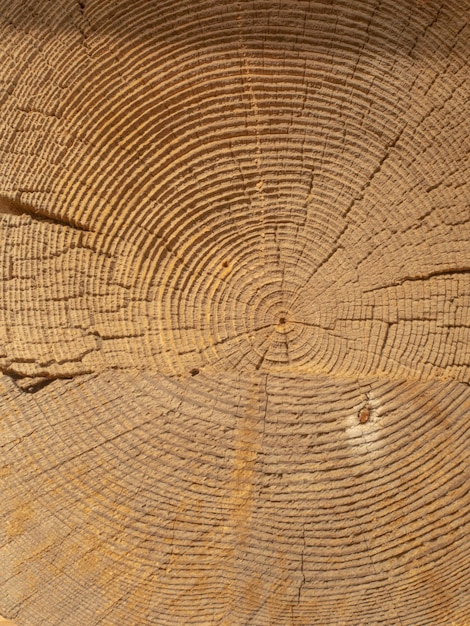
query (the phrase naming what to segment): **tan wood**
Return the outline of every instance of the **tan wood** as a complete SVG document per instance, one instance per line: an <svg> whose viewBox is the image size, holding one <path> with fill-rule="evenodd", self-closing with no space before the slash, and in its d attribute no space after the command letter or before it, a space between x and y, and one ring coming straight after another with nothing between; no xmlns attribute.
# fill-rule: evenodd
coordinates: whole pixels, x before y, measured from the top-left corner
<svg viewBox="0 0 470 626"><path fill-rule="evenodd" d="M470 401L469 0L179 0L0 0L0 613L19 626L215 625L226 626L470 626Z"/></svg>

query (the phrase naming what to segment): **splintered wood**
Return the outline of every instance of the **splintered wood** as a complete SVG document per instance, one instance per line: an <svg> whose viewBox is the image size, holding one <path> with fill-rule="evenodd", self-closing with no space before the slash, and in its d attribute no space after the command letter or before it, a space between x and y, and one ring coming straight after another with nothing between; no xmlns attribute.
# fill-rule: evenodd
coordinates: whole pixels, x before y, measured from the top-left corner
<svg viewBox="0 0 470 626"><path fill-rule="evenodd" d="M470 624L470 411L469 0L341 0L335 1L213 0L0 0L0 562L0 613L20 626L212 625L237 626L462 626Z"/></svg>

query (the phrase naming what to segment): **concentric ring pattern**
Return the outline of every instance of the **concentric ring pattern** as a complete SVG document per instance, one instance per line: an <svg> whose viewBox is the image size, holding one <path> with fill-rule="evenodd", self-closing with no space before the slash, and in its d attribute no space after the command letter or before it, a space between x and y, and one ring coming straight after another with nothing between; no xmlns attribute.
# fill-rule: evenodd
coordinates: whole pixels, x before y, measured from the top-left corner
<svg viewBox="0 0 470 626"><path fill-rule="evenodd" d="M0 0L0 359L5 463L0 473L11 502L5 506L0 558L7 573L0 610L19 624L136 624L462 625L470 619L468 460L470 380L469 3L454 0L223 1L201 0L64 0L60 2Z"/></svg>
<svg viewBox="0 0 470 626"><path fill-rule="evenodd" d="M363 2L336 6L331 13L322 4L284 3L275 11L268 1L259 5L227 3L215 11L213 3L144 3L90 6L69 16L68 30L44 9L42 30L29 6L11 6L10 40L4 54L21 58L26 68L4 73L8 84L4 106L10 132L3 137L2 195L86 229L88 233L14 219L6 223L3 301L11 303L5 314L4 366L25 375L63 376L115 367L136 367L177 374L208 366L239 371L299 369L311 373L328 372L468 379L467 325L469 250L466 198L468 147L468 86L464 43L465 12L423 4L401 6ZM17 32L25 32L28 60L17 51Z"/></svg>

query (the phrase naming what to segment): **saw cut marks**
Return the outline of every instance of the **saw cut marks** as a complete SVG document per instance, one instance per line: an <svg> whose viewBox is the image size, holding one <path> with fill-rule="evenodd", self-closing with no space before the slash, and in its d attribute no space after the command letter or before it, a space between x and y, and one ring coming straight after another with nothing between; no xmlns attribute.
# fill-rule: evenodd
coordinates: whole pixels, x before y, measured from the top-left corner
<svg viewBox="0 0 470 626"><path fill-rule="evenodd" d="M8 410L2 421L2 464L28 472L1 478L8 486L0 517L6 534L0 550L4 572L2 604L12 615L16 605L18 626L60 618L67 624L131 621L159 624L247 624L256 613L256 623L332 624L331 613L348 624L368 623L441 624L470 612L469 494L465 473L470 453L468 418L470 388L462 383L429 381L425 383L345 379L219 373L216 378L202 374L184 379L151 374L116 372L74 381L55 382L33 397L19 392L5 376L0 380L2 406ZM362 425L357 417L366 396L375 416ZM62 609L65 597L74 614Z"/></svg>

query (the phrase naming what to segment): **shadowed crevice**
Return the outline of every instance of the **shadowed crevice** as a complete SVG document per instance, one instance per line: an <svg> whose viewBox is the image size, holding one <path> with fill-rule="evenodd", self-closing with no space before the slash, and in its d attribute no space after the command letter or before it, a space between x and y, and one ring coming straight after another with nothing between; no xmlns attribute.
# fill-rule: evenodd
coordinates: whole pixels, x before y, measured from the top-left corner
<svg viewBox="0 0 470 626"><path fill-rule="evenodd" d="M0 196L0 215L14 215L19 216L24 215L28 215L34 219L40 221L44 221L69 227L75 230L90 232L88 228L81 224L76 223L66 219L57 217L41 211L36 208L22 202L4 196Z"/></svg>
<svg viewBox="0 0 470 626"><path fill-rule="evenodd" d="M6 373L20 390L27 393L33 394L41 390L46 387L57 378L37 377L39 378L31 377L23 377L10 373Z"/></svg>

